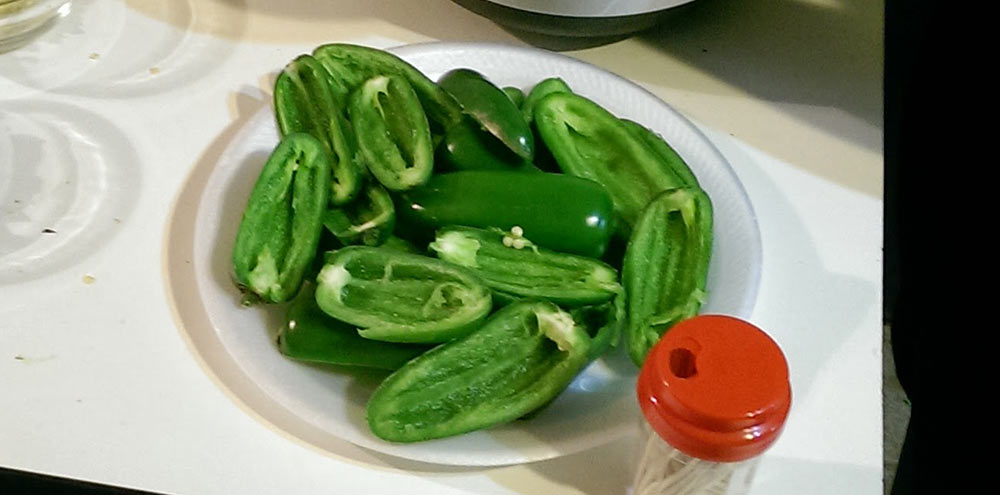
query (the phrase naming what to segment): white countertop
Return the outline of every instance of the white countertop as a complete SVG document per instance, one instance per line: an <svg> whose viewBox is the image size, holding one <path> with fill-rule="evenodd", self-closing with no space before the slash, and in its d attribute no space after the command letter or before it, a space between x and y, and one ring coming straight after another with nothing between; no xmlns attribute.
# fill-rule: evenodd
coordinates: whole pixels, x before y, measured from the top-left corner
<svg viewBox="0 0 1000 495"><path fill-rule="evenodd" d="M633 437L550 461L495 468L440 467L392 458L344 442L313 445L273 426L232 396L198 357L174 313L164 278L170 216L191 173L216 159L242 123L270 101L268 74L323 42L342 41L385 47L423 41L487 41L524 45L521 39L448 1L230 1L76 0L70 13L29 44L0 57L0 261L0 369L0 466L170 493L588 493L626 493ZM760 225L764 259L759 295L751 320L778 340L789 361L794 399L783 437L764 455L754 494L874 494L882 491L881 337L882 195L882 4L854 5L830 1L728 4L707 0L652 34L565 53L632 79L696 122L731 163L751 198ZM36 253L28 264L12 266L17 251Z"/></svg>

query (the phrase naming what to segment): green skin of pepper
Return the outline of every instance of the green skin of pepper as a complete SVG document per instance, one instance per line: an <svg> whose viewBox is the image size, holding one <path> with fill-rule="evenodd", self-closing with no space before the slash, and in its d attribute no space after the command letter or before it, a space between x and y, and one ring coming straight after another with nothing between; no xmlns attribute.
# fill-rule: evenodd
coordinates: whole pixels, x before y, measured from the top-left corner
<svg viewBox="0 0 1000 495"><path fill-rule="evenodd" d="M349 246L329 254L317 278L316 301L325 314L360 327L358 332L362 337L389 342L412 343L441 343L460 337L474 330L491 310L492 303L490 290L470 271L434 258L407 253L397 249L360 246Z"/></svg>
<svg viewBox="0 0 1000 495"><path fill-rule="evenodd" d="M392 191L403 191L422 184L430 177L433 169L433 143L426 115L412 88L406 80L398 76L377 76L368 80L351 95L347 113L354 124L360 151L370 172L383 186Z"/></svg>
<svg viewBox="0 0 1000 495"><path fill-rule="evenodd" d="M534 108L541 99L550 94L555 93L572 93L571 89L566 82L559 78L553 77L544 79L536 84L529 92L520 106L523 119L527 122L531 123L534 118Z"/></svg>
<svg viewBox="0 0 1000 495"><path fill-rule="evenodd" d="M275 341L279 350L283 355L296 360L309 362L390 370L395 370L432 347L424 345L387 343L363 338L358 335L356 327L328 316L317 305L312 284L308 284L293 301L287 314L286 323L279 331Z"/></svg>
<svg viewBox="0 0 1000 495"><path fill-rule="evenodd" d="M453 226L438 230L436 240L428 246L440 259L472 269L492 289L507 295L545 299L564 306L576 306L598 304L608 301L622 291L616 270L604 263L592 258L556 252L531 245L524 245L520 248L504 244L505 237L511 245L515 237L494 231L467 227Z"/></svg>
<svg viewBox="0 0 1000 495"><path fill-rule="evenodd" d="M388 377L374 392L367 405L367 420L372 433L385 440L395 442L415 442L452 436L510 422L545 405L560 394L589 362L590 339L585 329L575 323L570 315L550 302L529 300L516 302L495 313L476 331L460 339L433 349L411 361Z"/></svg>
<svg viewBox="0 0 1000 495"><path fill-rule="evenodd" d="M416 68L392 53L383 50L352 44L332 43L317 47L312 54L342 86L347 93L352 92L368 79L380 75L394 75L404 77L415 91L431 122L440 129L445 129L461 121L463 117L461 108L454 98Z"/></svg>
<svg viewBox="0 0 1000 495"><path fill-rule="evenodd" d="M263 301L276 303L290 300L299 290L305 273L316 255L322 227L322 215L328 199L331 162L329 154L321 142L308 134L296 133L285 136L270 155L255 183L239 226L233 250L232 259L237 283L260 297Z"/></svg>
<svg viewBox="0 0 1000 495"><path fill-rule="evenodd" d="M662 137L650 129L636 122L626 119L621 119L630 132L647 144L651 150L658 154L662 162L675 173L681 182L680 187L700 187L696 177L683 159Z"/></svg>
<svg viewBox="0 0 1000 495"><path fill-rule="evenodd" d="M522 106L525 100L525 95L523 91L519 88L511 86L507 86L502 88L503 92L508 96L515 105L519 108Z"/></svg>
<svg viewBox="0 0 1000 495"><path fill-rule="evenodd" d="M302 55L286 66L278 77L274 89L274 107L279 130L282 135L298 132L309 133L323 142L333 154L334 158L329 198L331 205L338 206L351 202L359 190L361 185L361 166L356 143L350 124L343 115L346 100L338 100L332 92L328 75L323 67L313 58L308 55Z"/></svg>
<svg viewBox="0 0 1000 495"><path fill-rule="evenodd" d="M518 107L505 92L476 71L461 68L449 71L440 78L438 83L441 88L452 95L462 108L464 112L515 155L526 161L532 160L534 153L534 137L528 123L522 116Z"/></svg>
<svg viewBox="0 0 1000 495"><path fill-rule="evenodd" d="M523 229L523 236L538 246L560 252L598 258L604 253L612 233L613 202L601 185L589 180L562 174L528 173L513 171L462 171L435 175L423 186L395 196L397 217L396 234L419 243L428 242L436 229L451 225L460 225L483 228L496 228L506 231L517 225Z"/></svg>
<svg viewBox="0 0 1000 495"><path fill-rule="evenodd" d="M383 244L392 233L395 222L395 212L391 196L381 185L374 181L369 181L364 187L360 196L353 202L340 208L328 209L325 213L323 219L324 226L344 245L361 244L376 246Z"/></svg>
<svg viewBox="0 0 1000 495"><path fill-rule="evenodd" d="M558 92L572 93L571 88L560 78L551 77L540 81L533 87L520 105L522 116L531 126L536 143L544 143L533 120L534 107L541 98L551 93ZM549 172L561 172L555 159L547 146L541 145L536 147L536 155L533 163L540 169Z"/></svg>
<svg viewBox="0 0 1000 495"><path fill-rule="evenodd" d="M655 197L641 215L627 246L623 266L622 279L626 296L626 332L629 354L633 362L640 368L649 351L674 324L697 314L705 298L708 269L712 248L712 204L706 193L696 187L667 190Z"/></svg>
<svg viewBox="0 0 1000 495"><path fill-rule="evenodd" d="M473 123L466 121L448 129L445 133L442 142L437 146L436 165L442 172L466 170L502 170L541 171L530 162L516 156L507 149L493 136L485 132Z"/></svg>
<svg viewBox="0 0 1000 495"><path fill-rule="evenodd" d="M615 204L615 209L622 221L619 225L624 235L634 225L643 209L656 194L667 189L682 187L686 184L660 156L641 139L631 132L625 123L591 100L573 93L555 92L542 97L534 107L534 122L545 144L550 150L564 173L593 180L605 186Z"/></svg>

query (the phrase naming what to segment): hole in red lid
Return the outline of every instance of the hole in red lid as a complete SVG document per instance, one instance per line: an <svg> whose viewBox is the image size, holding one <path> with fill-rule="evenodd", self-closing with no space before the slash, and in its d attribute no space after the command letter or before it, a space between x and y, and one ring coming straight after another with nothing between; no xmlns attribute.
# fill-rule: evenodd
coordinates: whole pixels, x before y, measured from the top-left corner
<svg viewBox="0 0 1000 495"><path fill-rule="evenodd" d="M683 379L693 377L697 372L695 361L695 354L688 349L682 348L675 348L670 353L670 359L669 363L671 372L676 376Z"/></svg>

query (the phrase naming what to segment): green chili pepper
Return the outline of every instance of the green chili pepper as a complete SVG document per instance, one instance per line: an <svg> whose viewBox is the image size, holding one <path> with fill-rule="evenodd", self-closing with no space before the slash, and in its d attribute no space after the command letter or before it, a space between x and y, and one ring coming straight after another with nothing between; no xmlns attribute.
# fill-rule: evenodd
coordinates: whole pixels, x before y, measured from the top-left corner
<svg viewBox="0 0 1000 495"><path fill-rule="evenodd" d="M601 303L609 300L622 291L616 270L604 263L592 258L556 252L536 246L517 234L521 231L506 233L467 227L453 226L439 230L435 240L429 246L440 259L471 269L494 291L517 296L545 299L565 306L576 306Z"/></svg>
<svg viewBox="0 0 1000 495"><path fill-rule="evenodd" d="M307 284L292 303L287 314L286 323L279 331L276 338L277 346L282 354L292 359L310 362L391 370L397 369L410 360L432 348L425 345L388 343L364 338L358 335L356 327L328 316L317 305L312 284Z"/></svg>
<svg viewBox="0 0 1000 495"><path fill-rule="evenodd" d="M393 191L405 190L424 183L430 177L433 167L433 145L426 116L413 90L406 80L398 76L376 76L362 84L351 96L348 107L348 114L355 127L360 151L370 172L383 186Z"/></svg>
<svg viewBox="0 0 1000 495"><path fill-rule="evenodd" d="M413 66L392 53L378 49L358 45L334 43L320 46L313 51L313 56L320 61L332 76L339 80L349 93L369 79L379 75L396 75L405 78L415 91L431 122L444 129L459 122L463 118L461 108L453 97Z"/></svg>
<svg viewBox="0 0 1000 495"><path fill-rule="evenodd" d="M600 258L607 245L612 232L613 203L601 184L589 180L562 174L530 173L511 171L463 171L433 176L424 186L396 195L397 235L423 241L437 229L451 225L461 225L484 228L497 228L507 231L516 226L520 227L525 238L540 246L560 252Z"/></svg>
<svg viewBox="0 0 1000 495"><path fill-rule="evenodd" d="M625 255L622 278L627 300L627 338L630 357L637 366L641 366L648 352L658 341L661 335L679 321L696 315L705 297L708 267L712 248L712 205L706 193L698 188L683 188L664 191L653 199L640 216L628 244Z"/></svg>
<svg viewBox="0 0 1000 495"><path fill-rule="evenodd" d="M677 175L681 182L681 187L699 187L699 184L694 174L680 155L659 135L650 129L636 122L626 119L621 119L622 121L633 135L639 138L652 150L659 155L662 162L672 171Z"/></svg>
<svg viewBox="0 0 1000 495"><path fill-rule="evenodd" d="M556 92L572 93L571 88L560 78L551 77L543 80L533 86L526 98L520 106L523 118L531 125L536 143L540 143L536 148L534 163L539 169L549 172L561 172L559 166L551 152L544 142L533 120L534 108L539 100L549 94Z"/></svg>
<svg viewBox="0 0 1000 495"><path fill-rule="evenodd" d="M594 102L573 93L557 92L544 96L534 107L535 124L544 141L565 173L590 179L603 184L614 201L616 211L622 220L621 228L630 228L635 224L642 210L657 193L670 188L682 187L685 183L663 159L642 140L636 137L622 121Z"/></svg>
<svg viewBox="0 0 1000 495"><path fill-rule="evenodd" d="M446 131L442 141L437 148L437 163L442 171L473 170L503 170L540 171L537 167L510 152L497 139L481 130L474 123L464 122L450 128Z"/></svg>
<svg viewBox="0 0 1000 495"><path fill-rule="evenodd" d="M596 305L591 305L574 308L569 311L575 324L584 329L591 338L588 354L588 361L592 361L601 357L612 347L617 346L623 322L623 308L616 302L623 298L617 296L613 302L608 302ZM518 418L520 420L527 420L535 417L548 407L557 398L555 397L541 406Z"/></svg>
<svg viewBox="0 0 1000 495"><path fill-rule="evenodd" d="M330 173L330 156L323 144L309 134L295 133L283 137L266 162L254 186L239 227L233 250L232 258L237 283L268 302L283 302L291 299L300 288L304 274L316 255L322 227L321 217L328 200Z"/></svg>
<svg viewBox="0 0 1000 495"><path fill-rule="evenodd" d="M312 56L302 55L286 66L278 77L275 85L274 98L275 112L280 133L285 135L297 132L309 133L324 143L333 154L331 192L329 196L330 203L336 206L346 204L354 198L361 186L361 164L352 130L344 115L346 100L333 94L329 74Z"/></svg>
<svg viewBox="0 0 1000 495"><path fill-rule="evenodd" d="M529 124L522 116L519 109L506 93L479 73L472 70L463 68L451 70L438 80L439 86L455 98L465 113L519 158L530 161L534 155L534 139Z"/></svg>
<svg viewBox="0 0 1000 495"><path fill-rule="evenodd" d="M352 202L340 208L328 209L325 213L323 219L324 226L342 243L346 245L359 243L372 246L380 245L391 235L395 221L395 213L392 199L387 191L378 183L370 180L364 187L360 196Z"/></svg>
<svg viewBox="0 0 1000 495"><path fill-rule="evenodd" d="M525 95L523 91L519 88L511 86L507 86L502 88L503 91L519 109L523 103L525 99Z"/></svg>
<svg viewBox="0 0 1000 495"><path fill-rule="evenodd" d="M332 253L317 278L316 300L323 311L333 317L358 326L361 337L391 342L416 343L439 343L459 337L476 328L491 310L491 295L489 289L471 271L430 257L406 253L396 249L350 246Z"/></svg>
<svg viewBox="0 0 1000 495"><path fill-rule="evenodd" d="M367 418L370 429L377 437L394 442L414 442L452 436L512 421L544 405L559 395L588 363L591 341L585 330L575 323L570 315L550 302L540 301L522 301L507 306L490 317L480 329L460 339L435 348L409 362L391 375L375 390L367 405Z"/></svg>
<svg viewBox="0 0 1000 495"><path fill-rule="evenodd" d="M388 249L393 249L404 252L414 254L425 254L424 250L419 247L415 244L405 239L390 234L386 239L380 246L380 247Z"/></svg>
<svg viewBox="0 0 1000 495"><path fill-rule="evenodd" d="M562 79L555 77L550 77L538 82L529 92L524 101L520 106L523 119L529 123L533 122L534 116L534 108L541 99L550 94L555 93L572 93L571 88Z"/></svg>
<svg viewBox="0 0 1000 495"><path fill-rule="evenodd" d="M592 341L589 354L589 359L594 360L605 354L609 349L618 345L622 329L626 320L625 298L623 292L618 294L610 301L598 304L583 306L570 309L571 314L577 323L587 329Z"/></svg>

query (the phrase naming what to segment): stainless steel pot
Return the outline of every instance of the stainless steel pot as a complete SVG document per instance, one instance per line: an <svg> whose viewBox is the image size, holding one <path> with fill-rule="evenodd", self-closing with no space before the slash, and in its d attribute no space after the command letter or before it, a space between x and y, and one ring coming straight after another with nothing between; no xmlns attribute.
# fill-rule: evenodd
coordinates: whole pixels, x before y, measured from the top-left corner
<svg viewBox="0 0 1000 495"><path fill-rule="evenodd" d="M678 7L694 0L452 0L467 9L512 29L554 36L569 37L602 37L632 34L652 27L661 22Z"/></svg>

